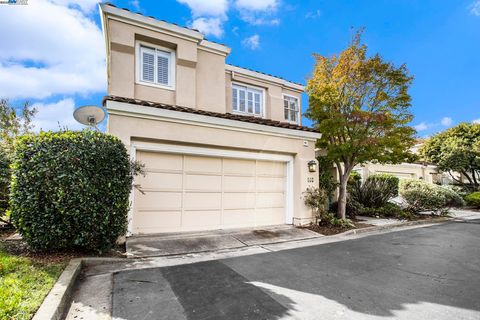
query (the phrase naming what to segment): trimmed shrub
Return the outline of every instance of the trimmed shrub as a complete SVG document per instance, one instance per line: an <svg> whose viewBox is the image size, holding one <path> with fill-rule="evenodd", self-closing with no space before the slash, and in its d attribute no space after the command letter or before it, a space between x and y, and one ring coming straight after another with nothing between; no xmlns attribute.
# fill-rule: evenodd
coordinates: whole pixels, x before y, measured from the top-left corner
<svg viewBox="0 0 480 320"><path fill-rule="evenodd" d="M465 197L465 199L468 205L478 207L480 207L480 192L473 192Z"/></svg>
<svg viewBox="0 0 480 320"><path fill-rule="evenodd" d="M445 214L448 210L447 207L452 206L460 206L463 204L463 200L452 190L420 180L410 179L405 179L400 182L399 192L402 197L407 201L409 210L413 212L428 211L435 213Z"/></svg>
<svg viewBox="0 0 480 320"><path fill-rule="evenodd" d="M31 248L38 250L77 248L99 251L105 251L114 245L118 237L126 233L127 215L129 207L129 198L134 171L125 147L117 137L91 130L82 131L43 132L38 135L27 135L18 139L13 160L13 173L11 189L11 217L14 224Z"/></svg>
<svg viewBox="0 0 480 320"><path fill-rule="evenodd" d="M350 185L349 195L351 199L359 203L363 206L369 208L379 208L385 206L389 200L397 196L398 192L399 179L395 176L384 174L376 174L368 177L363 184L357 181Z"/></svg>

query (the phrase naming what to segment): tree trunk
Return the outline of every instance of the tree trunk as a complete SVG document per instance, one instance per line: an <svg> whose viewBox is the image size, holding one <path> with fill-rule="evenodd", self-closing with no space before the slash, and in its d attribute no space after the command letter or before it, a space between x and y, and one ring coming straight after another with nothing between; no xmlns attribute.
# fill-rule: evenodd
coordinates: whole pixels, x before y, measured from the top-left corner
<svg viewBox="0 0 480 320"><path fill-rule="evenodd" d="M338 218L342 219L346 219L346 211L347 191L347 186L348 178L346 179L342 176L340 180L338 203L337 214Z"/></svg>

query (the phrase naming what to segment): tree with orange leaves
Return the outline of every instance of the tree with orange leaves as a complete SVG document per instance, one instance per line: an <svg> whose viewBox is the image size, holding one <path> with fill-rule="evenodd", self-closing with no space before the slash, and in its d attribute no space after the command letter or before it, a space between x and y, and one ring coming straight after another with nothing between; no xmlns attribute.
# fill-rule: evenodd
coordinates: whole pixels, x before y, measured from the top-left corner
<svg viewBox="0 0 480 320"><path fill-rule="evenodd" d="M338 207L338 218L346 219L347 184L351 171L356 165L368 162L391 163L398 163L411 160L413 156L409 149L413 146L415 131L409 124L413 117L410 111L411 99L408 90L413 80L404 64L398 67L389 62L385 62L379 55L367 56L367 46L361 43L362 31L358 31L345 51L331 57L314 54L316 61L312 76L308 81L307 90L309 97L309 106L305 116L313 121L314 126L323 135L317 142L317 147L323 150L324 156L335 163L339 178Z"/></svg>

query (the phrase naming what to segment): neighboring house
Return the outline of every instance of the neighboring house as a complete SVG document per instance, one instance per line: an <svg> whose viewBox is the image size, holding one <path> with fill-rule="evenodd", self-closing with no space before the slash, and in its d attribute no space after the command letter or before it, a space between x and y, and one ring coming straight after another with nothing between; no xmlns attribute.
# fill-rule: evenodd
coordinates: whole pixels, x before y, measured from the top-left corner
<svg viewBox="0 0 480 320"><path fill-rule="evenodd" d="M206 40L200 32L162 21L107 4L101 4L101 14L107 52L108 94L103 101L109 114L107 128L108 132L119 137L126 145L133 159L143 162L146 167L146 177L136 177L136 188L132 195L133 206L128 219L128 234L137 234L205 230L285 224L302 224L311 222L312 212L303 204L302 193L307 187L318 187L318 175L309 164L315 157L315 141L321 134L301 125L301 95L305 86L273 76L227 64L225 60L231 50L227 46Z"/></svg>
<svg viewBox="0 0 480 320"><path fill-rule="evenodd" d="M448 182L442 174L438 173L437 166L421 162L415 162L413 163L387 164L369 163L362 165L358 165L353 169L360 174L363 180L374 174L389 174L397 177L401 179L420 179L430 183L436 183L447 184ZM410 149L412 153L417 154L423 142L419 140L414 146Z"/></svg>

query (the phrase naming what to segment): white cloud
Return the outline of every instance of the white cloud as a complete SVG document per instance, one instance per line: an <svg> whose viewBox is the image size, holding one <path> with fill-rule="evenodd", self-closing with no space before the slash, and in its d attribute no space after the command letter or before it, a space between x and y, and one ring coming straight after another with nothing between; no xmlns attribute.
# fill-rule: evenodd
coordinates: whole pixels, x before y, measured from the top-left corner
<svg viewBox="0 0 480 320"><path fill-rule="evenodd" d="M191 27L197 30L206 35L212 35L218 38L220 38L223 34L223 29L222 24L223 22L221 18L208 18L203 17L195 19L191 24Z"/></svg>
<svg viewBox="0 0 480 320"><path fill-rule="evenodd" d="M471 13L477 16L480 16L480 0L478 0L474 2L470 5L470 13Z"/></svg>
<svg viewBox="0 0 480 320"><path fill-rule="evenodd" d="M279 0L236 0L235 5L238 9L242 9L252 11L269 11L276 10L279 5Z"/></svg>
<svg viewBox="0 0 480 320"><path fill-rule="evenodd" d="M415 130L418 131L424 131L428 129L429 127L429 125L427 123L423 122L419 124L414 126Z"/></svg>
<svg viewBox="0 0 480 320"><path fill-rule="evenodd" d="M276 12L279 6L279 0L236 0L235 4L235 8L239 11L240 17L242 20L252 25L280 25L280 20L275 17Z"/></svg>
<svg viewBox="0 0 480 320"><path fill-rule="evenodd" d="M476 119L472 121L473 123L480 124L480 119Z"/></svg>
<svg viewBox="0 0 480 320"><path fill-rule="evenodd" d="M34 130L38 133L40 130L47 131L51 130L56 131L65 127L71 130L81 129L85 127L76 121L73 117L73 112L75 109L75 104L72 98L68 98L52 103L36 103L31 106L35 107L38 111L33 120Z"/></svg>
<svg viewBox="0 0 480 320"><path fill-rule="evenodd" d="M176 0L180 3L187 5L191 10L194 18L204 16L214 16L221 17L225 16L228 9L228 0Z"/></svg>
<svg viewBox="0 0 480 320"><path fill-rule="evenodd" d="M9 32L0 32L0 43L4 44L0 53L0 97L11 98L36 98L40 99L59 94L86 94L106 90L106 79L105 52L102 33L100 29L86 13L96 7L96 1L86 0L77 5L77 2L65 0L37 0L31 1L25 6L4 6L0 11L0 21L2 21L2 29Z"/></svg>
<svg viewBox="0 0 480 320"><path fill-rule="evenodd" d="M97 8L97 6L100 1L96 0L80 0L82 1L74 0L51 0L49 1L53 3L61 6L68 7L81 10L82 11L87 13L92 11ZM38 0L34 0L28 3L29 5L33 2Z"/></svg>
<svg viewBox="0 0 480 320"><path fill-rule="evenodd" d="M249 48L252 50L259 48L260 44L260 38L258 34L254 34L256 35L253 35L244 39L243 38L242 45L244 45L244 46Z"/></svg>
<svg viewBox="0 0 480 320"><path fill-rule="evenodd" d="M129 4L136 10L140 11L141 9L140 5L139 0L133 0L129 1Z"/></svg>
<svg viewBox="0 0 480 320"><path fill-rule="evenodd" d="M451 125L453 121L452 118L448 117L444 117L443 119L442 117L440 124L441 122L441 125L445 126L449 126Z"/></svg>
<svg viewBox="0 0 480 320"><path fill-rule="evenodd" d="M321 11L317 9L318 10L307 12L307 15L306 13L305 18L310 19L316 19L320 17L321 15Z"/></svg>

